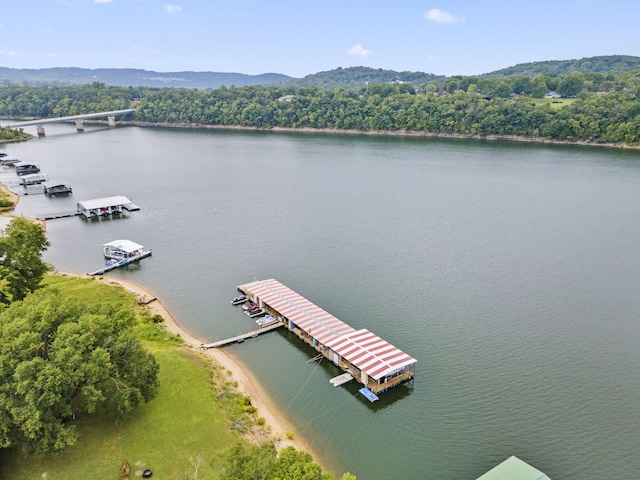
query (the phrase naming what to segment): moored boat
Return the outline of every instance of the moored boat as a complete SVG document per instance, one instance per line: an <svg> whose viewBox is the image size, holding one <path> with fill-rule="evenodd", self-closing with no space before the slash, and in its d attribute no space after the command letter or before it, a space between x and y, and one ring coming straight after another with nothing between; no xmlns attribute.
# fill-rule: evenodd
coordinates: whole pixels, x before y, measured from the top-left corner
<svg viewBox="0 0 640 480"><path fill-rule="evenodd" d="M257 317L262 315L266 313L265 309L257 306L254 306L246 311L247 315L251 318Z"/></svg>
<svg viewBox="0 0 640 480"><path fill-rule="evenodd" d="M248 298L244 295L239 295L241 296L234 297L231 302L233 306L234 305L238 305L247 302Z"/></svg>
<svg viewBox="0 0 640 480"><path fill-rule="evenodd" d="M276 318L271 315L268 314L263 317L259 318L256 322L260 327L266 327L278 322Z"/></svg>

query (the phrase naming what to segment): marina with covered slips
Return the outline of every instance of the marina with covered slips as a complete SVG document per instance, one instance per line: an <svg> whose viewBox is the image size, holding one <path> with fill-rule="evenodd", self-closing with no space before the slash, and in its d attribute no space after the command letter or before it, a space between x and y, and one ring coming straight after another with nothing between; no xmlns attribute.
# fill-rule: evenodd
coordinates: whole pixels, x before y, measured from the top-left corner
<svg viewBox="0 0 640 480"><path fill-rule="evenodd" d="M362 385L374 395L413 379L417 361L409 355L366 329L357 330L340 320L274 279L256 281L236 287L250 300L280 320L292 332Z"/></svg>

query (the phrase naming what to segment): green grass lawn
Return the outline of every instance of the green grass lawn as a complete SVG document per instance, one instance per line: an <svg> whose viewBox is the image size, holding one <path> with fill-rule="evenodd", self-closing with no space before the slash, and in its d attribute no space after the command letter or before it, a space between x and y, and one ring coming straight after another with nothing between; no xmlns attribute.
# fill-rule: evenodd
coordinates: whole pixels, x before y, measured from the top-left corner
<svg viewBox="0 0 640 480"><path fill-rule="evenodd" d="M223 370L212 368L207 357L191 351L170 338L161 342L141 340L154 354L160 366L160 388L157 396L148 403L134 410L120 426L98 414L88 415L76 421L80 436L77 443L61 453L25 456L18 449L0 450L0 479L5 480L54 480L119 479L120 467L125 459L131 466L131 479L137 470L152 469L153 477L167 480L192 478L194 471L190 458L195 461L201 456L198 478L211 480L218 477L211 463L217 453L240 440L241 436L229 428L229 409L244 409L242 396L223 395L230 400L227 406L220 401L220 392L232 387L225 379ZM46 285L54 285L81 298L98 298L109 302L136 305L133 296L122 289L85 279L50 276L46 281ZM146 338L162 338L162 335L146 335L151 327L164 331L161 326L147 323L147 329L142 331ZM216 376L215 385L211 372Z"/></svg>
<svg viewBox="0 0 640 480"><path fill-rule="evenodd" d="M194 471L190 457L195 461L200 454L201 460L198 478L217 478L212 466L213 458L218 452L234 443L239 438L228 430L225 420L216 405L209 367L204 358L182 347L153 345L151 348L160 366L160 390L155 399L135 410L124 424L119 425L98 415L88 416L78 421L79 441L73 446L58 454L24 456L14 449L1 456L0 478L4 480L42 479L55 480L118 479L120 467L125 459L131 464L132 475L137 470L152 469L155 478L170 479L181 479L190 478Z"/></svg>

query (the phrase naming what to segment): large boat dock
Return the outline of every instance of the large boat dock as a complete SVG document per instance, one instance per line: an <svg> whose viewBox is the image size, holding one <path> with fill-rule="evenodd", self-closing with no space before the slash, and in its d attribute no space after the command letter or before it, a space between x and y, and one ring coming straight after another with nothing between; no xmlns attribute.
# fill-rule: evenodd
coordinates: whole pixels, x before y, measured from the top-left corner
<svg viewBox="0 0 640 480"><path fill-rule="evenodd" d="M347 373L375 395L414 378L416 360L412 357L366 329L357 330L343 322L276 280L271 279L256 281L236 287L250 300L281 321L274 328L284 325L323 356ZM223 344L209 344L202 347L220 346ZM238 341L239 337L235 337L228 342ZM348 379L345 375L337 384Z"/></svg>

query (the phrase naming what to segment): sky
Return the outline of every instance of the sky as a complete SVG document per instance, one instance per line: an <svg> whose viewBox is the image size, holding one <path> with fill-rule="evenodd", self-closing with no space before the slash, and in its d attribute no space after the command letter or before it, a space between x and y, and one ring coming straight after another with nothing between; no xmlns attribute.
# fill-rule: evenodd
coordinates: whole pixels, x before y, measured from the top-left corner
<svg viewBox="0 0 640 480"><path fill-rule="evenodd" d="M107 68L132 68L164 72L201 71L251 74L278 73L297 78L324 71L359 66L388 70L433 73L439 75L478 75L518 64L538 61L575 59L603 55L640 55L640 0L613 0L606 2L587 0L521 2L517 1L371 0L273 1L216 0L0 0L0 67L40 69L54 67Z"/></svg>

